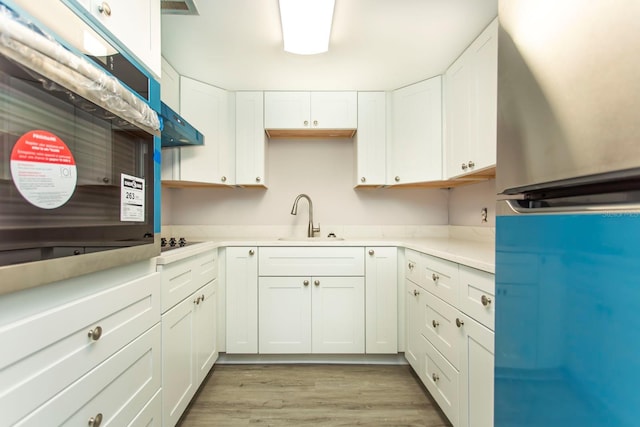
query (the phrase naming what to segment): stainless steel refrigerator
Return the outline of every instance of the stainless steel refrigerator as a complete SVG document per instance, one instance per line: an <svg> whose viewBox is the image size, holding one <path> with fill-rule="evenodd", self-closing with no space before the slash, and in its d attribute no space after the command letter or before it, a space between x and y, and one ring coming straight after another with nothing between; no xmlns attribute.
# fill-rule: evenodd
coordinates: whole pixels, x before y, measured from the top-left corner
<svg viewBox="0 0 640 427"><path fill-rule="evenodd" d="M498 118L496 256L496 297L494 423L495 427L528 426L640 426L640 0L499 0Z"/></svg>

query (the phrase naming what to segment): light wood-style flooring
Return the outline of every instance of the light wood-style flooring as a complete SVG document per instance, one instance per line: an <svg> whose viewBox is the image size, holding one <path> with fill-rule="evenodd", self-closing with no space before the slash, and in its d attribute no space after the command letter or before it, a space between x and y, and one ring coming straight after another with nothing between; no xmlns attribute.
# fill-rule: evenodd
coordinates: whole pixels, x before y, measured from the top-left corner
<svg viewBox="0 0 640 427"><path fill-rule="evenodd" d="M180 427L269 426L405 426L438 427L451 425L407 365L216 365L182 419Z"/></svg>

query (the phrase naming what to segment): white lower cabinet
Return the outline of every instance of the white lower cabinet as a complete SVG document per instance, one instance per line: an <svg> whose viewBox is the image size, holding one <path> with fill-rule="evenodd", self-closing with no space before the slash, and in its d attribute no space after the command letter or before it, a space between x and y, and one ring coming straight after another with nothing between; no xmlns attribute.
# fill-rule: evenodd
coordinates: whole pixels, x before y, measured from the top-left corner
<svg viewBox="0 0 640 427"><path fill-rule="evenodd" d="M396 354L398 350L398 297L397 274L398 270L397 259L397 247L366 247L365 252L365 284L366 354Z"/></svg>
<svg viewBox="0 0 640 427"><path fill-rule="evenodd" d="M405 308L406 312L406 358L448 418L455 427L478 427L493 426L493 386L494 352L494 275L414 251L407 251ZM421 275L415 276L416 265L423 269ZM422 265L415 261L420 258Z"/></svg>
<svg viewBox="0 0 640 427"><path fill-rule="evenodd" d="M230 354L258 354L258 247L226 247L226 352Z"/></svg>

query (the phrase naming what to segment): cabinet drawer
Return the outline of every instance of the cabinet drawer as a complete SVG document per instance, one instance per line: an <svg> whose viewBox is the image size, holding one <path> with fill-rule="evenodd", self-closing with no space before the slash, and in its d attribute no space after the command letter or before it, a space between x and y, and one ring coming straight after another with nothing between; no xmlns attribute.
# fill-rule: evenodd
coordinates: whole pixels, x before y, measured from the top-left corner
<svg viewBox="0 0 640 427"><path fill-rule="evenodd" d="M429 391L447 417L454 426L458 425L459 399L459 372L427 341L425 346L427 351L423 355L424 361L421 365L423 372L420 376Z"/></svg>
<svg viewBox="0 0 640 427"><path fill-rule="evenodd" d="M165 265L159 265L157 268L162 275L162 299L162 314L174 306L202 286L215 278L217 273L217 252L213 250Z"/></svg>
<svg viewBox="0 0 640 427"><path fill-rule="evenodd" d="M29 413L130 342L160 320L159 273L154 273L144 277L72 302L6 326L0 329L0 342L5 343L4 349L0 354L0 412L3 423L11 424ZM88 335L88 331L95 331L94 339ZM97 337L99 327L102 335Z"/></svg>
<svg viewBox="0 0 640 427"><path fill-rule="evenodd" d="M424 255L424 263L422 267L422 275L420 285L424 287L430 292L452 305L457 305L458 299L459 278L458 271L458 264L440 258Z"/></svg>
<svg viewBox="0 0 640 427"><path fill-rule="evenodd" d="M364 247L265 247L259 249L259 276L364 276Z"/></svg>
<svg viewBox="0 0 640 427"><path fill-rule="evenodd" d="M162 427L162 391L158 390L154 396L143 408L130 423L129 427Z"/></svg>
<svg viewBox="0 0 640 427"><path fill-rule="evenodd" d="M458 310L440 299L432 295L427 293L423 299L420 327L420 332L454 367L459 368L459 349L463 334L461 328L457 326L456 321L459 317Z"/></svg>
<svg viewBox="0 0 640 427"><path fill-rule="evenodd" d="M139 413L160 388L161 384L160 356L161 346L160 326L157 325L100 365L20 421L17 425L22 426L63 425L88 425L89 419L98 417L101 413L103 426L127 426Z"/></svg>
<svg viewBox="0 0 640 427"><path fill-rule="evenodd" d="M460 310L490 329L494 331L495 307L495 277L493 274L463 266L460 266L460 295L459 306Z"/></svg>
<svg viewBox="0 0 640 427"><path fill-rule="evenodd" d="M405 250L405 278L413 282L414 283L419 284L420 278L420 273L422 269L422 262L423 254L412 250Z"/></svg>

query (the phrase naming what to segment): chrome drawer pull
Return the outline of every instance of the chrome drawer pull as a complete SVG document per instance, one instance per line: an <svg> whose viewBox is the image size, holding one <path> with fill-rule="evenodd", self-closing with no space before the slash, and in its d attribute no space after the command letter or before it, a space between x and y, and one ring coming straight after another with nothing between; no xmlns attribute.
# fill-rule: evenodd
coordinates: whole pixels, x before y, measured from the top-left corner
<svg viewBox="0 0 640 427"><path fill-rule="evenodd" d="M432 323L433 328L437 328L439 326L439 322L438 322L435 320L433 320Z"/></svg>
<svg viewBox="0 0 640 427"><path fill-rule="evenodd" d="M435 373L433 373L432 376L433 381L436 382L439 380L439 376Z"/></svg>
<svg viewBox="0 0 640 427"><path fill-rule="evenodd" d="M99 413L94 417L89 418L88 423L89 426L94 427L99 427L101 424L103 419L103 415L100 413Z"/></svg>
<svg viewBox="0 0 640 427"><path fill-rule="evenodd" d="M435 283L436 282L439 280L439 275L438 275L434 273L432 275L432 279Z"/></svg>
<svg viewBox="0 0 640 427"><path fill-rule="evenodd" d="M491 298L486 296L487 295L482 295L481 300L482 305L486 307L492 302Z"/></svg>
<svg viewBox="0 0 640 427"><path fill-rule="evenodd" d="M413 295L415 296L417 296L421 293L417 290L413 290Z"/></svg>
<svg viewBox="0 0 640 427"><path fill-rule="evenodd" d="M459 328L464 325L464 321L458 318L456 318L456 326Z"/></svg>
<svg viewBox="0 0 640 427"><path fill-rule="evenodd" d="M94 341L98 341L101 337L103 331L102 330L101 326L98 326L88 332L88 335L90 339Z"/></svg>

